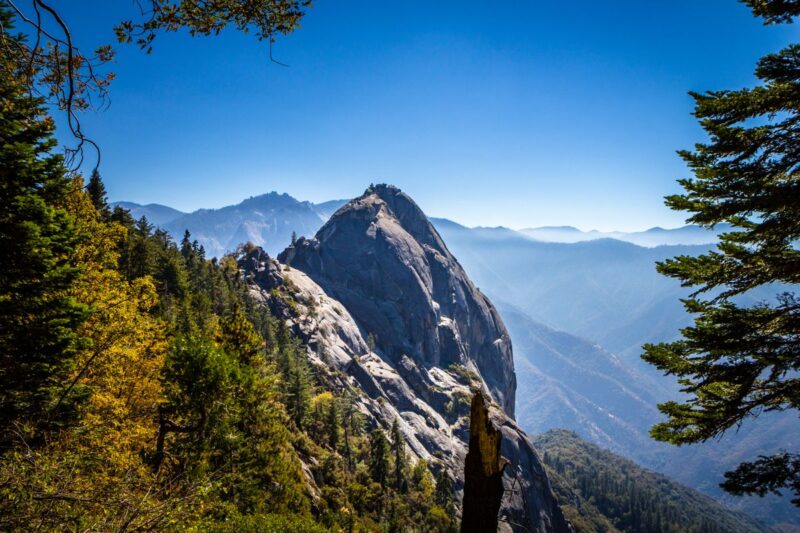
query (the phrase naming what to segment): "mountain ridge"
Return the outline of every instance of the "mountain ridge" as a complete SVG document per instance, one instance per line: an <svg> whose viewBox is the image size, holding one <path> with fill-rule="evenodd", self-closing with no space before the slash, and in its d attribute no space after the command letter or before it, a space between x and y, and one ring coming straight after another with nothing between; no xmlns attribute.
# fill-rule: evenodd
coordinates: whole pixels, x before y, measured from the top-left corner
<svg viewBox="0 0 800 533"><path fill-rule="evenodd" d="M385 425L397 419L413 453L453 473L461 487L468 429L469 398L477 387L491 400L490 417L502 433L502 453L511 463L505 475L507 487L517 486L505 496L500 513L512 523L524 524L525 530L567 532L569 528L553 498L544 469L532 444L513 419L516 382L508 333L491 303L476 289L423 213L409 197L394 187L378 184L344 206L311 239L300 238L279 255L277 262L256 248L244 261L245 275L252 280L252 294L308 341L309 356L316 366L328 372L336 388L357 385L359 405L375 424ZM295 305L283 305L279 292L292 292Z"/></svg>
<svg viewBox="0 0 800 533"><path fill-rule="evenodd" d="M531 227L517 230L503 226L486 227L482 226L468 227L446 218L430 217L435 224L454 224L464 229L477 230L498 230L544 242L571 244L604 239L611 239L645 247L709 244L716 242L719 233L729 230L728 226L722 225L710 230L691 224L673 228L666 228L655 226L645 230L628 232L591 230L585 231L570 225ZM183 212L165 205L153 203L144 205L133 202L123 201L111 202L111 207L119 206L130 210L136 219L143 215L157 225L176 223L178 218L184 218L180 224L174 224L173 230L179 233L186 229L195 234L193 227L196 223L191 216L220 212L234 207L243 208L268 199L278 199L284 202L285 207L294 204L306 207L319 215L322 223L335 213L341 207L348 202L344 198L316 203L298 200L287 193L274 191L250 197L237 204L215 208L201 208L188 212ZM215 244L211 247L222 254L233 250L227 249L217 249ZM279 245L272 249L276 255L280 250ZM187 227L179 229L181 223ZM311 235L315 231L311 231L304 235ZM264 242L254 242L263 246Z"/></svg>

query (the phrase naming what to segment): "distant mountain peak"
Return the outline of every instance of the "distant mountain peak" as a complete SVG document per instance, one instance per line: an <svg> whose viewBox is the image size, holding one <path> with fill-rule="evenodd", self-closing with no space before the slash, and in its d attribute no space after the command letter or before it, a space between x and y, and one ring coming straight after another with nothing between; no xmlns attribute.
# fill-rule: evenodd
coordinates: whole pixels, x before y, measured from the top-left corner
<svg viewBox="0 0 800 533"><path fill-rule="evenodd" d="M300 205L305 205L310 206L310 202L301 202L287 193L280 193L273 191L260 195L252 196L236 205L236 207L264 206L270 208L281 208L292 207Z"/></svg>

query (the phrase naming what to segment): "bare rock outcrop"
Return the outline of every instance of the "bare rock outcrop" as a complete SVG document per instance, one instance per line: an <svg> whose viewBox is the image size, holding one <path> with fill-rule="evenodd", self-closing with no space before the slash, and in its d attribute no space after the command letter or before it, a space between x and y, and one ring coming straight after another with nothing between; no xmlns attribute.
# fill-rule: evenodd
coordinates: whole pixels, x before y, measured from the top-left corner
<svg viewBox="0 0 800 533"><path fill-rule="evenodd" d="M389 185L377 185L339 209L319 231L314 239L301 239L278 256L279 261L301 270L349 309L361 326L374 337L376 346L395 363L407 356L423 366L446 368L452 365L462 365L477 371L498 404L513 418L516 386L510 338L501 318L489 301L473 284L422 211L409 197L397 188Z"/></svg>
<svg viewBox="0 0 800 533"><path fill-rule="evenodd" d="M277 261L256 248L238 262L249 283L252 294L305 340L312 363L331 387L356 393L356 405L373 425L389 427L396 418L413 456L426 459L434 468L446 468L455 478L459 501L462 494L469 428L470 400L478 390L487 398L489 419L502 435L500 452L509 462L503 473L504 494L499 513L501 529L517 531L569 531L569 527L553 497L544 469L529 439L513 420L516 385L510 339L501 319L491 303L475 287L420 209L411 199L393 186L375 186L337 211L313 239L301 239L280 254Z"/></svg>

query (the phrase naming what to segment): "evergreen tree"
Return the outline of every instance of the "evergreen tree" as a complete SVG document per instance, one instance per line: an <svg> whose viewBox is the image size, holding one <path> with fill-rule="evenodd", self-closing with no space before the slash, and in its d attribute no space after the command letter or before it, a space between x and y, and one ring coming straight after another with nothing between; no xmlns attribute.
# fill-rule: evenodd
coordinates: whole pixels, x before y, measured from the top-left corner
<svg viewBox="0 0 800 533"><path fill-rule="evenodd" d="M442 465L436 477L436 485L434 497L435 504L443 510L447 520L448 528L451 532L456 530L456 506L454 490L454 481L450 476L446 468Z"/></svg>
<svg viewBox="0 0 800 533"><path fill-rule="evenodd" d="M277 358L278 368L283 378L283 389L285 394L287 409L291 418L299 429L303 429L310 411L310 402L312 391L311 380L311 374L305 353L296 340L291 338L287 328L283 326L278 329L278 351Z"/></svg>
<svg viewBox="0 0 800 533"><path fill-rule="evenodd" d="M115 206L111 212L110 219L112 221L120 224L128 229L132 228L135 222L132 216L129 211L125 209L120 206Z"/></svg>
<svg viewBox="0 0 800 533"><path fill-rule="evenodd" d="M86 190L95 208L103 220L109 220L111 213L107 200L107 195L105 187L98 170L94 169L86 186Z"/></svg>
<svg viewBox="0 0 800 533"><path fill-rule="evenodd" d="M304 427L309 410L310 386L310 376L302 354L296 354L296 359L290 382L290 395L291 399L290 406L292 417L296 425L300 428Z"/></svg>
<svg viewBox="0 0 800 533"><path fill-rule="evenodd" d="M397 418L395 418L391 429L392 449L392 453L394 461L394 486L395 490L401 493L407 492L408 484L406 475L407 463L405 448L405 442L402 434L400 430Z"/></svg>
<svg viewBox="0 0 800 533"><path fill-rule="evenodd" d="M454 512L454 507L455 497L453 491L453 481L445 467L441 467L436 477L436 486L434 500L437 505L449 512Z"/></svg>
<svg viewBox="0 0 800 533"><path fill-rule="evenodd" d="M293 346L291 340L291 335L289 329L283 321L279 321L276 330L275 339L276 351L275 356L277 365L279 370L283 376L285 381L288 381L292 370L292 362L294 358Z"/></svg>
<svg viewBox="0 0 800 533"><path fill-rule="evenodd" d="M4 51L0 58L0 206L0 360L0 448L7 446L15 432L13 425L15 421L42 428L52 427L70 418L80 390L73 388L70 397L63 397L81 339L77 330L87 315L87 308L75 301L71 292L79 272L74 260L75 250L82 238L63 206L70 182L66 174L62 157L49 153L56 143L53 137L54 122L44 114L41 100L30 96L8 52ZM13 26L8 7L0 7L0 25L6 29Z"/></svg>
<svg viewBox="0 0 800 533"><path fill-rule="evenodd" d="M182 238L181 243L180 249L184 259L189 260L193 254L191 239L191 235L188 229L186 229Z"/></svg>
<svg viewBox="0 0 800 533"><path fill-rule="evenodd" d="M385 433L380 428L376 428L370 435L369 471L373 481L377 482L384 490L388 485L390 471L389 464L389 445Z"/></svg>
<svg viewBox="0 0 800 533"><path fill-rule="evenodd" d="M336 400L335 398L330 401L326 421L326 431L328 438L328 445L334 450L338 450L339 438L339 411Z"/></svg>
<svg viewBox="0 0 800 533"><path fill-rule="evenodd" d="M351 436L353 433L353 428L357 425L356 418L356 414L355 401L351 393L346 392L342 402L342 423L344 442L344 456L348 471L352 472L355 468L353 453L351 446Z"/></svg>
<svg viewBox="0 0 800 533"><path fill-rule="evenodd" d="M136 234L144 238L150 237L153 233L154 227L148 220L146 216L143 215L141 218L136 221L135 228Z"/></svg>
<svg viewBox="0 0 800 533"><path fill-rule="evenodd" d="M253 325L244 314L239 306L235 306L230 315L220 320L220 327L219 342L221 346L227 353L235 355L242 364L251 364L257 361L262 353L263 340Z"/></svg>
<svg viewBox="0 0 800 533"><path fill-rule="evenodd" d="M698 257L682 256L658 264L659 271L696 290L683 302L688 311L696 315L693 326L684 329L682 341L645 346L644 359L668 374L677 376L690 400L659 405L669 419L652 429L654 438L680 445L713 439L761 412L800 408L800 303L793 290L800 281L800 250L796 247L800 233L800 159L797 152L800 138L800 44L761 58L755 72L762 85L749 89L692 94L696 102L695 115L712 140L680 153L694 173L694 178L679 181L687 192L666 198L669 207L692 214L687 221L707 227L725 223L733 228L721 236L716 250ZM800 497L800 455L790 453L760 458L727 474L723 488L735 494L751 493L762 494L788 486ZM798 3L779 0L745 0L768 23L789 22L800 13ZM783 287L774 301L745 307L736 297L756 288Z"/></svg>
<svg viewBox="0 0 800 533"><path fill-rule="evenodd" d="M118 207L112 216L113 219L129 223L130 234L128 239L121 244L121 252L120 265L127 278L131 280L151 275L155 272L157 261L156 243L151 239L153 227L144 216L137 221L131 221L130 213Z"/></svg>

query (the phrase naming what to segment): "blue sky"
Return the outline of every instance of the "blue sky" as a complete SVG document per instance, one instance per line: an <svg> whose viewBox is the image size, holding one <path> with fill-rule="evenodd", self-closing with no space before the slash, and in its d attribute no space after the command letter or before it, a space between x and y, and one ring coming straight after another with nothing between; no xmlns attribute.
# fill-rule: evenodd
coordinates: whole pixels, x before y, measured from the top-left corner
<svg viewBox="0 0 800 533"><path fill-rule="evenodd" d="M736 0L671 0L453 2L318 0L294 35L279 39L273 53L290 67L269 64L266 44L231 31L216 38L191 38L184 34L160 35L150 56L131 46L120 48L110 109L83 117L85 131L103 147L102 173L111 199L162 203L184 210L227 205L274 189L312 202L359 195L370 182L392 182L408 192L429 215L447 217L469 225L541 226L569 224L584 228L631 230L682 224L684 216L664 208L662 196L679 191L674 180L688 173L675 151L703 140L687 91L752 86L756 59L797 39L796 28L763 26ZM132 1L61 0L62 10L78 41L90 45L114 40L111 29L116 20L136 15Z"/></svg>

